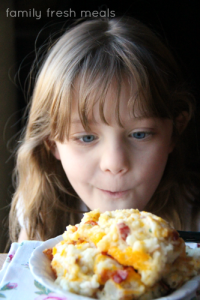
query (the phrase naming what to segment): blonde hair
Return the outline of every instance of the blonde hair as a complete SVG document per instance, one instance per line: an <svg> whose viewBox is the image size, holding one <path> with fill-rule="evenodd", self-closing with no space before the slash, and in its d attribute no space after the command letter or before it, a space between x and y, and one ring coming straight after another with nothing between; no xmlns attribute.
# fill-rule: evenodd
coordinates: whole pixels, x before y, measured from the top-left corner
<svg viewBox="0 0 200 300"><path fill-rule="evenodd" d="M70 118L75 81L79 78L78 105L79 115L84 127L88 127L87 118L95 103L99 103L100 115L103 121L107 122L104 115L104 106L105 96L114 79L117 83L116 100L113 107L120 126L119 103L120 88L124 80L128 79L130 90L136 81L138 89L137 95L133 95L129 100L130 111L134 114L135 104L139 107L142 115L166 118L174 120L174 136L177 140L177 147L170 156L166 170L159 186L146 209L163 216L180 228L182 223L182 215L181 202L185 193L181 189L182 185L186 189L180 178L183 168L178 173L176 168L182 164L179 146L179 139L175 119L183 111L187 111L191 118L193 111L193 100L190 94L185 90L179 70L171 54L164 45L153 32L136 20L128 18L117 18L108 20L97 19L82 22L71 28L58 39L49 50L37 76L25 132L17 153L17 160L15 172L16 182L16 190L12 203L10 214L10 235L12 241L16 240L20 229L17 218L16 205L20 198L23 203L23 209L24 221L29 239L40 239L44 240L62 233L66 225L75 222L78 210L78 197L68 181L60 162L53 155L49 146L52 140L62 141L67 138L70 128Z"/></svg>

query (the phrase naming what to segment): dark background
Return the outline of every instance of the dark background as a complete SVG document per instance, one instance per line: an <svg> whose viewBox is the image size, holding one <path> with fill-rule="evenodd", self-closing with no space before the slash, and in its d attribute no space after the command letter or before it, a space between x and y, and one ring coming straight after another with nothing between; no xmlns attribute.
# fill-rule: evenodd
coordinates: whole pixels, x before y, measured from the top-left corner
<svg viewBox="0 0 200 300"><path fill-rule="evenodd" d="M23 83L27 76L34 56L33 52L35 47L39 48L50 34L59 29L64 23L69 24L74 21L74 17L60 17L56 16L56 12L60 11L62 12L72 10L76 12L76 18L80 18L82 10L95 11L114 11L116 16L126 15L135 17L150 27L158 33L171 50L178 61L185 75L187 81L190 85L193 93L196 97L199 104L200 84L200 48L199 44L200 36L200 4L198 0L176 0L172 1L168 0L148 0L116 1L101 0L93 1L52 0L48 1L34 0L30 1L20 0L14 0L14 11L24 10L32 12L34 8L37 11L41 11L42 16L39 20L34 17L14 17L15 29L15 36L16 58L17 67L20 67L20 78ZM20 108L24 106L24 101L23 96L19 92L18 102ZM51 12L55 11L52 17L47 17L47 10L49 7Z"/></svg>
<svg viewBox="0 0 200 300"><path fill-rule="evenodd" d="M82 10L97 11L105 11L109 18L108 12L114 11L116 17L124 15L135 17L144 23L159 34L164 42L171 50L178 62L185 76L186 81L190 85L190 89L196 98L197 102L196 117L196 127L195 132L197 144L197 148L199 148L199 124L198 124L200 108L200 48L199 44L200 30L200 6L198 0L149 0L115 1L101 0L93 1L51 0L48 1L36 0L29 1L25 0L9 0L7 6L4 5L4 11L6 18L11 18L14 32L14 75L10 78L8 74L4 74L12 81L16 91L16 110L14 113L16 120L12 125L12 118L8 123L7 130L14 127L16 133L22 128L23 124L21 120L23 114L31 93L28 89L28 79L31 66L36 54L36 51L43 45L47 38L64 25L66 27L75 20L73 17L58 17L55 12L52 17L47 17L47 9L50 8L50 11L60 11L62 12L72 10L76 12L76 18L80 18ZM4 201L0 199L1 210L5 212L5 220L7 219L8 209L13 190L11 180ZM3 243L0 247L1 252L7 236L6 225L3 226ZM22 17L18 16L18 11L28 11L29 17ZM197 171L199 168L199 159L196 155L196 160L193 166ZM34 13L36 11L42 14L38 20ZM14 164L11 164L9 175L11 177L12 168ZM16 143L17 137L12 140L13 145ZM9 8L9 14L6 15L6 8ZM7 208L3 209L7 204ZM14 161L12 157L11 161Z"/></svg>

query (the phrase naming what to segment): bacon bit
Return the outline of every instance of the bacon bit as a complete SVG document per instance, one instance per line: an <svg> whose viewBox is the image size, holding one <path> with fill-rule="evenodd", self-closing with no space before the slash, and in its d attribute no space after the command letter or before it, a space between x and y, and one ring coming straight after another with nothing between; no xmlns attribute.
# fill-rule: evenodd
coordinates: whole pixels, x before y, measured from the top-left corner
<svg viewBox="0 0 200 300"><path fill-rule="evenodd" d="M57 277L57 273L55 269L51 266L51 269L55 277L56 279Z"/></svg>
<svg viewBox="0 0 200 300"><path fill-rule="evenodd" d="M78 256L75 260L75 263L78 264L80 260L80 258Z"/></svg>
<svg viewBox="0 0 200 300"><path fill-rule="evenodd" d="M113 270L104 269L101 273L100 278L100 282L101 284L105 284L111 277L115 283L120 283L125 280L126 280L130 273L131 274L134 270L134 273L137 271L132 268L134 267L125 267L125 269L121 270L111 271ZM102 253L103 255L103 252Z"/></svg>
<svg viewBox="0 0 200 300"><path fill-rule="evenodd" d="M118 261L112 256L106 252L101 252L101 254L107 256L118 263Z"/></svg>
<svg viewBox="0 0 200 300"><path fill-rule="evenodd" d="M172 240L175 241L179 239L179 233L177 231L173 231L172 234Z"/></svg>
<svg viewBox="0 0 200 300"><path fill-rule="evenodd" d="M102 255L105 255L112 258L113 260L114 258L106 252L101 252Z"/></svg>
<svg viewBox="0 0 200 300"><path fill-rule="evenodd" d="M51 248L47 249L46 248L43 252L51 262L53 259L53 249ZM57 277L57 273L55 269L50 265L52 271L55 277L56 280Z"/></svg>
<svg viewBox="0 0 200 300"><path fill-rule="evenodd" d="M76 245L78 243L75 241L71 241L67 242L68 245L73 244L71 245Z"/></svg>
<svg viewBox="0 0 200 300"><path fill-rule="evenodd" d="M126 279L128 275L128 274L127 270L119 270L115 272L112 276L113 281L116 283L120 283Z"/></svg>
<svg viewBox="0 0 200 300"><path fill-rule="evenodd" d="M77 231L78 229L78 227L76 226L70 226L72 227L68 230L72 233L73 233Z"/></svg>
<svg viewBox="0 0 200 300"><path fill-rule="evenodd" d="M118 228L122 239L125 241L130 232L130 228L124 223L121 223L117 224L117 226Z"/></svg>
<svg viewBox="0 0 200 300"><path fill-rule="evenodd" d="M109 270L103 270L103 272L101 274L101 284L105 284L107 280L108 280L112 277L113 273L113 271Z"/></svg>
<svg viewBox="0 0 200 300"><path fill-rule="evenodd" d="M85 224L89 224L94 226L99 224L98 223L92 220L90 220L84 223Z"/></svg>
<svg viewBox="0 0 200 300"><path fill-rule="evenodd" d="M80 238L78 238L77 244L80 244L85 242L87 240Z"/></svg>
<svg viewBox="0 0 200 300"><path fill-rule="evenodd" d="M46 248L43 252L51 262L53 259L53 249L51 248L47 249Z"/></svg>

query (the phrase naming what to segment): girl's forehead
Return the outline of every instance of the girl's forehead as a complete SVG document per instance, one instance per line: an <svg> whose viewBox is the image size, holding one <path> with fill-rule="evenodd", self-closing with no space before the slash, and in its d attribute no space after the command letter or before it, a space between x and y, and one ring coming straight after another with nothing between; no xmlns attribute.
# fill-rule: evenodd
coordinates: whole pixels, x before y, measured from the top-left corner
<svg viewBox="0 0 200 300"><path fill-rule="evenodd" d="M71 122L74 123L79 120L84 109L84 113L86 113L88 121L94 122L98 122L102 121L102 116L108 124L115 122L118 117L123 125L123 121L132 116L130 108L130 103L134 101L137 96L138 91L137 86L135 82L130 83L127 79L124 79L119 87L115 79L114 78L105 94L105 97L100 97L101 89L97 90L89 95L87 101L82 99L82 94L80 90L80 82L81 81L77 80L74 85L74 90L72 99ZM138 109L136 104L133 112L135 117L139 117L141 114ZM85 104L81 110L82 102Z"/></svg>

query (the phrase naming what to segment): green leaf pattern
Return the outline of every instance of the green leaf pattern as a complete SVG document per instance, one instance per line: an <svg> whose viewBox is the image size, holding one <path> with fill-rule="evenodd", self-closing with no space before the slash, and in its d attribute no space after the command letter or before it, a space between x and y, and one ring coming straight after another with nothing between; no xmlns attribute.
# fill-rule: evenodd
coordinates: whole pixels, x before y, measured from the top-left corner
<svg viewBox="0 0 200 300"><path fill-rule="evenodd" d="M9 282L6 284L1 288L0 287L0 291L6 291L14 289L16 289L18 285L17 283L11 283ZM0 293L0 298L6 298L6 296L4 294Z"/></svg>
<svg viewBox="0 0 200 300"><path fill-rule="evenodd" d="M34 280L34 285L35 285L37 289L38 289L40 290L34 293L41 295L45 295L43 294L48 295L50 293L52 293L52 291L48 289L40 283L38 281Z"/></svg>

